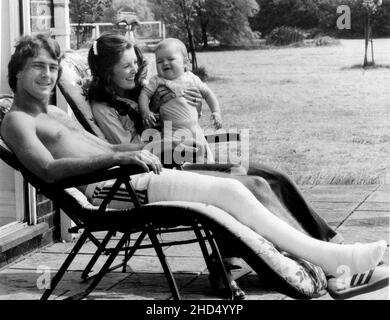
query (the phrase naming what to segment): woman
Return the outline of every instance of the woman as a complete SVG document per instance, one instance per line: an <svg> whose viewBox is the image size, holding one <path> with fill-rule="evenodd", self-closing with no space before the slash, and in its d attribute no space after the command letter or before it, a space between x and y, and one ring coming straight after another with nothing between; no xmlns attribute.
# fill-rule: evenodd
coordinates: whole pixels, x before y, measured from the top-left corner
<svg viewBox="0 0 390 320"><path fill-rule="evenodd" d="M239 180L242 184L236 184L232 179L228 179L228 185L233 184L230 188L220 193L225 195L224 200L232 189L241 191L240 197L247 199L244 203L232 201L222 201L215 199L198 199L198 201L207 203L211 202L235 216L239 221L270 240L281 249L319 265L329 274L337 277L337 268L344 259L354 272L362 272L369 268L375 267L383 254L385 244L383 242L365 245L363 249L358 246L340 245L325 242L337 237L335 232L309 207L292 181L284 175L264 166L256 165L251 166L248 171L248 176L234 176L222 171L230 171L231 165L193 165L185 169L196 170L205 175L221 176ZM142 123L137 110L137 103L142 75L144 66L141 52L130 43L126 38L113 34L104 34L94 44L89 53L88 60L92 73L93 79L89 93L94 115L101 129L111 143L137 143L143 146L140 137L142 129ZM196 91L187 90L184 95L194 107L198 107L196 100L200 97ZM203 185L202 175L189 175L193 185L198 185L195 179L199 179L199 186ZM230 199L237 197L237 192L233 193ZM241 188L243 183L247 188ZM354 257L361 257L355 261ZM308 237L307 233L315 238ZM163 95L162 99L168 98ZM190 201L195 199L186 199Z"/></svg>

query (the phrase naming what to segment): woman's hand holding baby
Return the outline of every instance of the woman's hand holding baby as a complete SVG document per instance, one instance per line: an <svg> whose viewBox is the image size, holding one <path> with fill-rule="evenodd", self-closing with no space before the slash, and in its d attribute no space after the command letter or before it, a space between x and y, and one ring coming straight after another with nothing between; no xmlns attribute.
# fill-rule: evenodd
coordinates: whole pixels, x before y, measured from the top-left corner
<svg viewBox="0 0 390 320"><path fill-rule="evenodd" d="M202 114L202 99L203 99L201 94L197 88L189 88L184 91L184 97L189 105L196 108L198 113L198 118L200 118Z"/></svg>
<svg viewBox="0 0 390 320"><path fill-rule="evenodd" d="M202 96L197 88L189 88L185 90L184 91L184 98L187 100L188 104L194 107L198 108L202 106Z"/></svg>

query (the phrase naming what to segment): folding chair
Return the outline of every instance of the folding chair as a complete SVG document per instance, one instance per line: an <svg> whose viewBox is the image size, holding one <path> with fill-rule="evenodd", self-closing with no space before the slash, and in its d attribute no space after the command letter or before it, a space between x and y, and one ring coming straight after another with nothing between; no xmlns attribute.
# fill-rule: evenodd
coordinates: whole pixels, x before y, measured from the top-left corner
<svg viewBox="0 0 390 320"><path fill-rule="evenodd" d="M84 276L88 273L102 252L108 254L108 258L85 291L70 298L77 299L86 297L98 284L105 274L115 268L126 265L137 249L142 248L141 243L145 236L149 237L151 244L143 247L154 248L161 264L174 299L180 299L180 293L163 251L162 247L168 245L188 243L188 241L180 242L160 243L157 236L161 228L170 228L180 226L190 227L195 233L196 239L199 243L208 268L217 272L221 272L225 286L224 295L228 298L233 298L225 268L212 232L209 228L206 228L202 221L196 217L196 210L192 210L190 203L188 206L160 203L160 205L142 205L131 184L131 175L143 172L141 168L137 166L116 167L76 177L65 179L59 182L48 184L28 170L22 165L0 137L0 158L14 169L20 171L25 180L58 205L76 224L72 231L84 230L78 240L51 282L51 287L44 292L41 299L48 299L85 242L89 239L96 245L98 249L84 272ZM99 207L93 206L76 187L109 179L117 179L111 191ZM134 208L121 210L106 208L119 188L123 183L126 187L127 192L134 202ZM0 97L0 125L12 102L12 96L4 96ZM109 249L108 242L116 232L124 233L115 247ZM111 268L111 265L122 249L126 251L124 260L121 265ZM131 234L142 232L135 244L129 247L125 246ZM107 231L107 235L101 243L92 233ZM205 242L208 241L211 253Z"/></svg>

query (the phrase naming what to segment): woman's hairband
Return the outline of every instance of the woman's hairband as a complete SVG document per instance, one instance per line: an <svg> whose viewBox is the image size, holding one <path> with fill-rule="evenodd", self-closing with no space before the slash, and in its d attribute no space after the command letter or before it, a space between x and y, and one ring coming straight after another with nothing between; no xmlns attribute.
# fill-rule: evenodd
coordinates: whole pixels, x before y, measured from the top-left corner
<svg viewBox="0 0 390 320"><path fill-rule="evenodd" d="M96 57L98 54L97 42L96 39L93 43L93 52Z"/></svg>

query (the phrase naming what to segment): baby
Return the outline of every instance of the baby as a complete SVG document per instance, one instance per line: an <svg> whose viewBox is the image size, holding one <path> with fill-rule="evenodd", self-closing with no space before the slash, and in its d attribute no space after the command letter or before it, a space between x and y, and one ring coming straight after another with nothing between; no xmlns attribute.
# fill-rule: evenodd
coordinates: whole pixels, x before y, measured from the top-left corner
<svg viewBox="0 0 390 320"><path fill-rule="evenodd" d="M174 38L167 38L159 43L156 48L155 53L158 75L153 76L142 90L139 99L139 104L141 115L145 125L149 126L156 123L156 118L153 112L149 108L150 99L160 86L164 86L174 93L175 97L167 102L163 103L159 108L160 121L164 126L164 122L169 121L172 125L173 139L177 139L182 140L183 134L187 137L191 137L184 142L194 142L204 150L202 150L207 156L208 162L213 161L212 156L203 133L198 122L198 110L194 107L189 105L184 96L185 89L196 88L206 101L211 110L215 128L218 129L222 127L222 122L220 109L218 101L215 95L206 84L190 71L186 71L189 62L188 55L185 45L179 40Z"/></svg>

